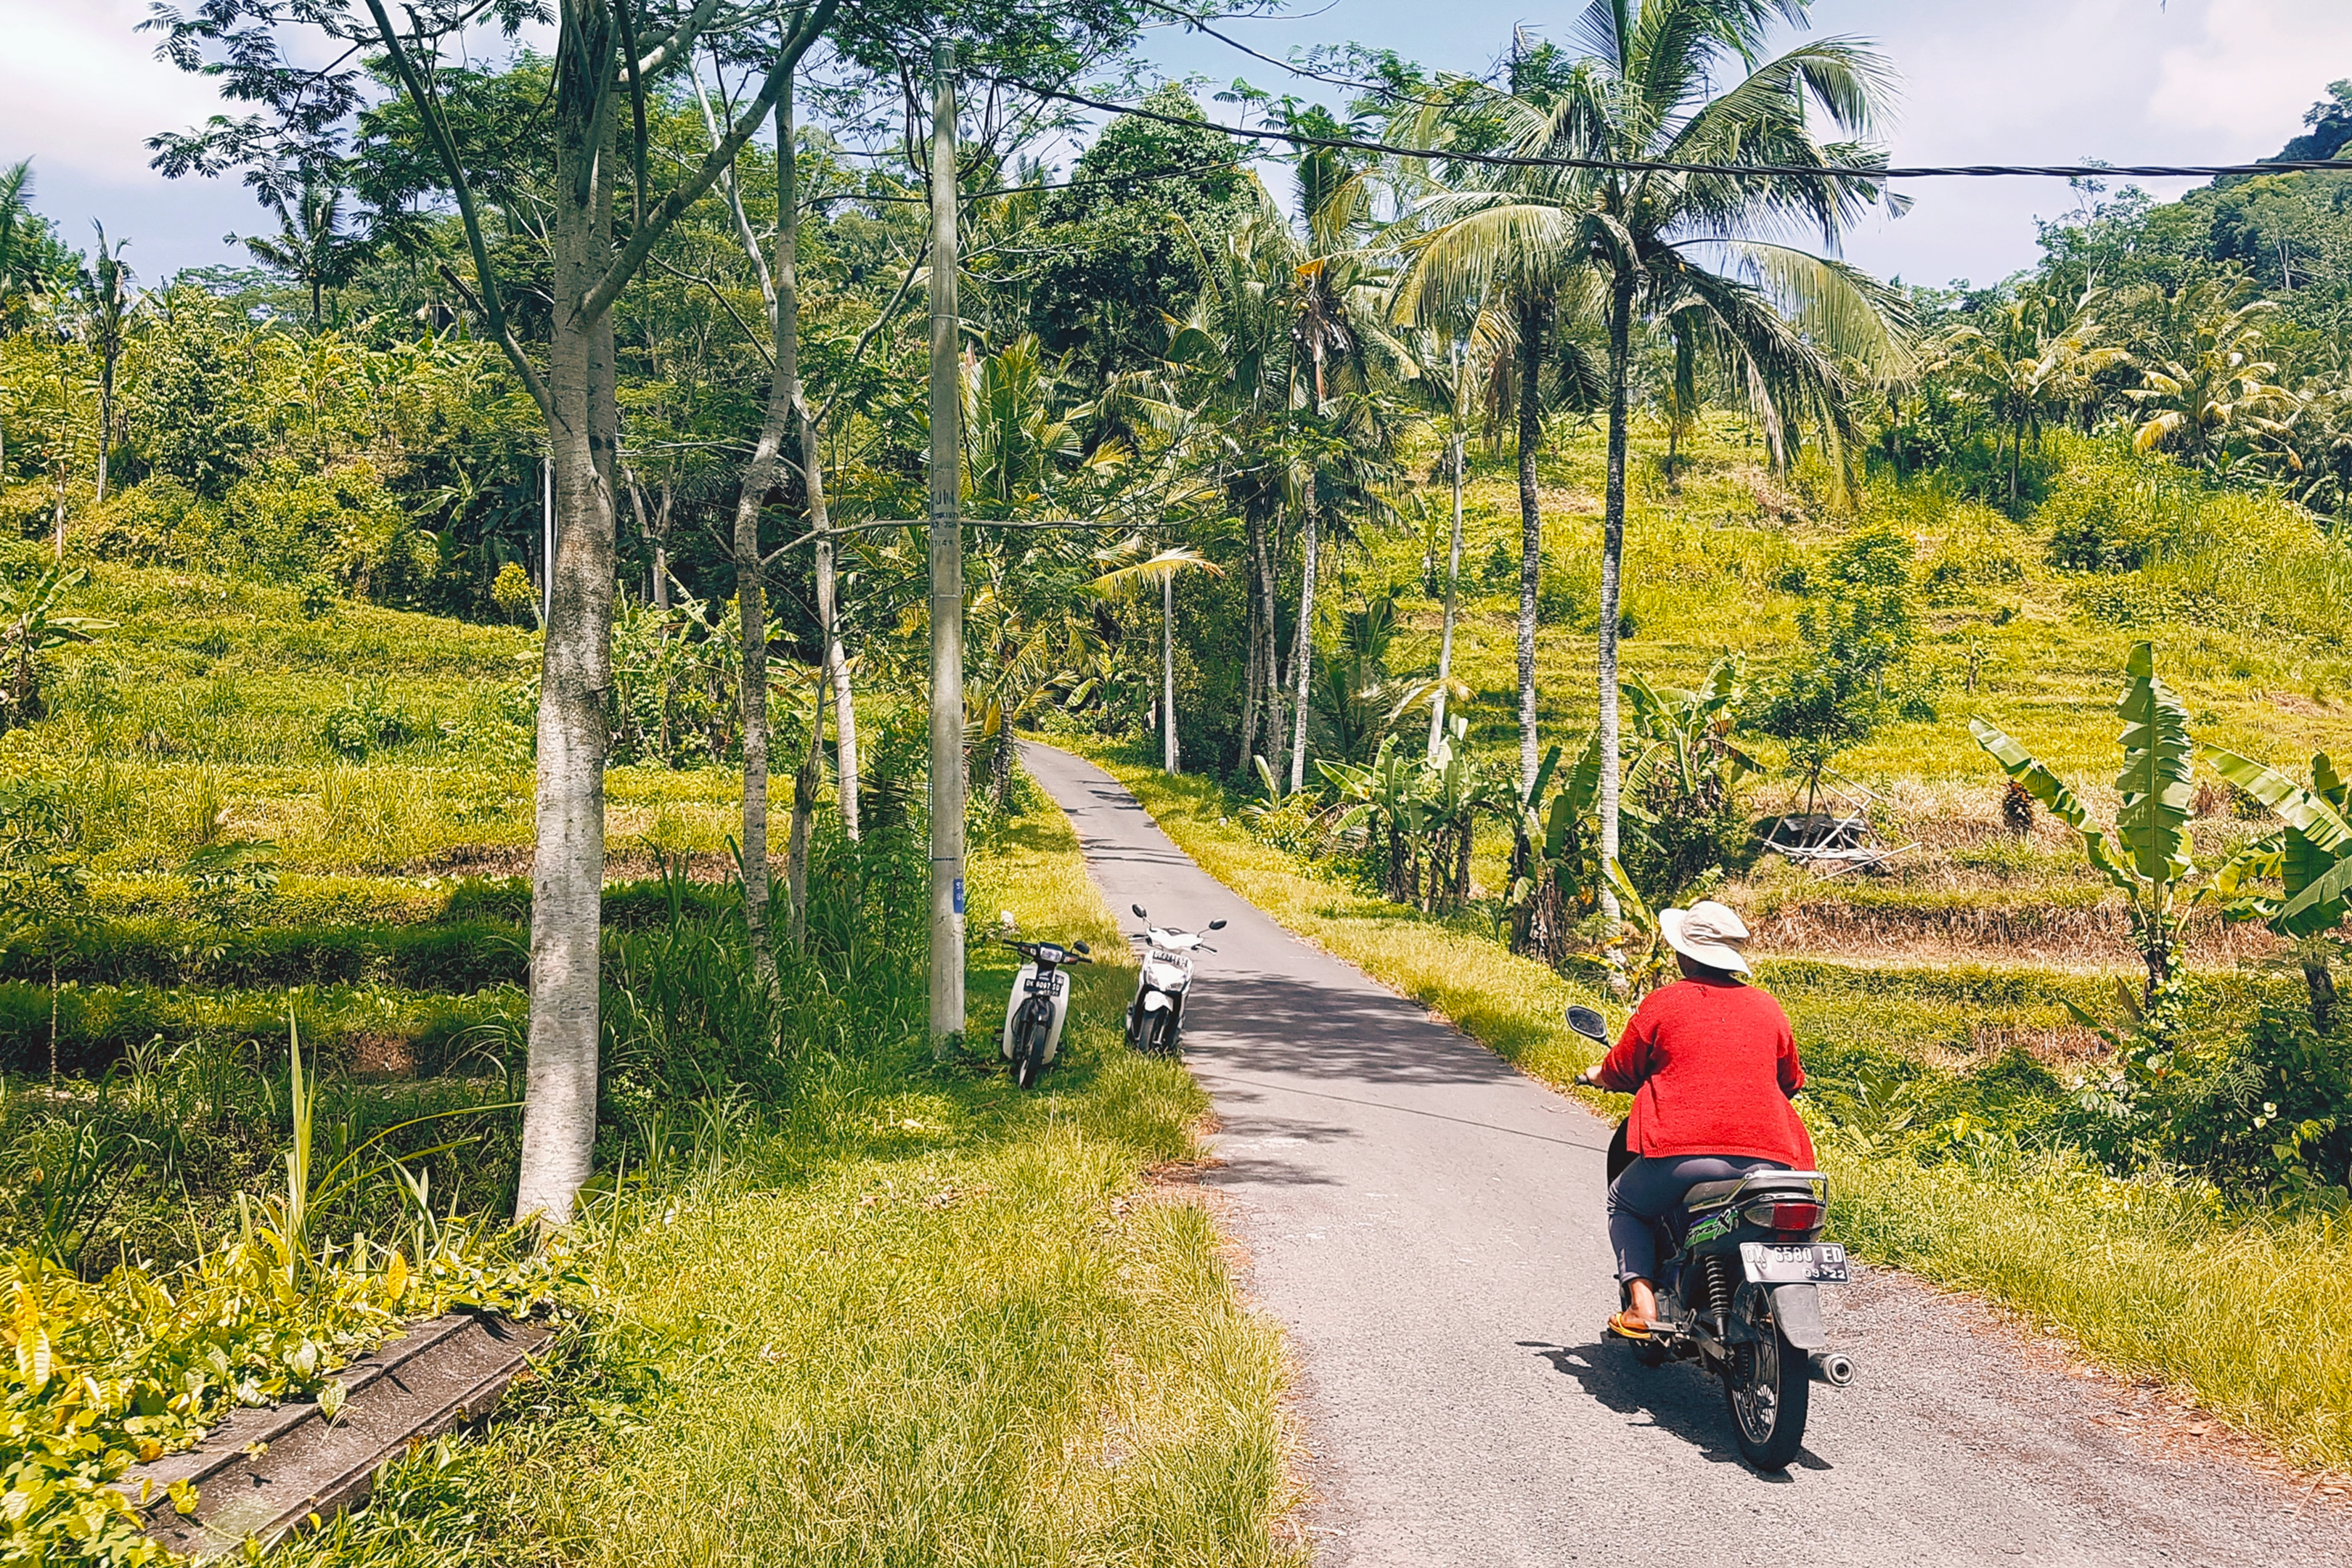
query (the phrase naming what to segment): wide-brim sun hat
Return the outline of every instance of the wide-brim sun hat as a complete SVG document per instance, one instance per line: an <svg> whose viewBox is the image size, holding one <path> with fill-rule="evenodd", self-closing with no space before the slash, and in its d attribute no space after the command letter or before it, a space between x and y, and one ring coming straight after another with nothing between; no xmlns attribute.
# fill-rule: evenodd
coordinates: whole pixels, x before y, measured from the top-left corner
<svg viewBox="0 0 2352 1568"><path fill-rule="evenodd" d="M1701 900L1687 910L1668 908L1659 915L1660 932L1671 949L1712 969L1745 975L1751 973L1748 964L1736 944L1746 942L1750 934L1735 910L1716 900Z"/></svg>

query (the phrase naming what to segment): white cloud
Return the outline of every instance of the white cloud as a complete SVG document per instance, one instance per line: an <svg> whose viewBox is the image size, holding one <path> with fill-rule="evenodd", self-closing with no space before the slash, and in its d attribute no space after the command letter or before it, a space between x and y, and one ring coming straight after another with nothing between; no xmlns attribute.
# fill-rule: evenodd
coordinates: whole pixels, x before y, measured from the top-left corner
<svg viewBox="0 0 2352 1568"><path fill-rule="evenodd" d="M2156 121L2219 132L2241 140L2233 157L2273 154L2281 142L2274 126L2322 97L2328 82L2352 75L2352 8L2340 0L2209 0L2200 43L2166 49L2147 110Z"/></svg>
<svg viewBox="0 0 2352 1568"><path fill-rule="evenodd" d="M192 126L224 108L207 83L153 58L153 38L133 30L147 13L140 0L0 0L0 34L8 43L0 53L0 153L9 161L32 155L37 171L66 170L105 184L135 184L148 181L145 138L160 131Z"/></svg>

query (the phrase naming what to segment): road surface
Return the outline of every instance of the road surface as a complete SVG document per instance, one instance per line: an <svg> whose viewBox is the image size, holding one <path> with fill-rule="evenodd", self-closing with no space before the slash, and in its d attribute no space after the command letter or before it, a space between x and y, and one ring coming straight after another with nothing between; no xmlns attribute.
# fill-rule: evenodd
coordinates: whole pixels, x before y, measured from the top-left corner
<svg viewBox="0 0 2352 1568"><path fill-rule="evenodd" d="M1597 1332L1615 1302L1601 1213L1607 1125L1340 961L1295 938L1192 863L1109 774L1068 753L1032 744L1024 760L1076 826L1094 878L1116 910L1139 902L1172 925L1230 921L1199 967L1184 1044L1187 1062L1214 1099L1216 1168L1253 1299L1285 1325L1298 1376L1318 1565L1381 1568L1625 1563L1631 1568L1792 1568L1796 1565L2260 1565L2352 1563L2352 1521L2237 1459L2131 1434L2129 1390L2067 1376L2056 1358L2033 1354L1975 1308L1883 1272L1828 1296L1832 1333L1862 1369L1850 1389L1816 1388L1806 1448L1785 1476L1760 1476L1738 1458L1718 1387L1687 1364L1646 1371Z"/></svg>

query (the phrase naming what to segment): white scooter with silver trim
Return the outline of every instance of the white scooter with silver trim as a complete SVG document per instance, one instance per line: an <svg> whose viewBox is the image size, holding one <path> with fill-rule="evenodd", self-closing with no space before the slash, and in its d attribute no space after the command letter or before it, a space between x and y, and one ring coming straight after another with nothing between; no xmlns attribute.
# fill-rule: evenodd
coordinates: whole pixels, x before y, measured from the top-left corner
<svg viewBox="0 0 2352 1568"><path fill-rule="evenodd" d="M1018 940L1015 919L1008 910L1001 914L1002 941L1029 961L1017 972L1008 1000L1000 1048L1014 1083L1024 1089L1034 1086L1045 1067L1056 1058L1070 998L1069 964L1091 963L1089 945L1082 940L1065 944Z"/></svg>
<svg viewBox="0 0 2352 1568"><path fill-rule="evenodd" d="M1128 1013L1126 1033L1128 1044L1139 1052L1173 1057L1178 1054L1183 1007L1193 973L1192 954L1201 951L1216 951L1204 945L1203 933L1149 925L1149 915L1140 904L1130 904L1133 914L1148 922L1137 990ZM1223 930L1226 923L1223 919L1210 921L1208 931Z"/></svg>

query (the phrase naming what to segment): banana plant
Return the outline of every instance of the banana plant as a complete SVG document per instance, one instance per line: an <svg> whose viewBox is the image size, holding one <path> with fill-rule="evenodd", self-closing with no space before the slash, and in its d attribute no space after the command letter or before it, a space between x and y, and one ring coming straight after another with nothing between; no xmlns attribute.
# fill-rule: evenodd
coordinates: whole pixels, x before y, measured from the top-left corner
<svg viewBox="0 0 2352 1568"><path fill-rule="evenodd" d="M1386 855L1383 896L1399 902L1420 903L1421 852L1428 829L1430 783L1426 760L1398 748L1394 735L1383 736L1372 761L1365 765L1318 758L1317 766L1347 804L1330 824L1334 836L1360 828L1384 837Z"/></svg>
<svg viewBox="0 0 2352 1568"><path fill-rule="evenodd" d="M2090 865L2127 897L2134 941L2147 966L2146 1020L2154 1033L2164 1027L2154 1004L2170 993L2178 944L2179 893L2192 874L2188 827L2191 811L2191 744L2184 705L2155 674L2152 644L2139 641L2127 655L2126 686L2117 705L2126 763L2115 784L2122 795L2111 841L2067 784L1999 728L1980 718L1970 720L1971 735L2021 786L2078 835Z"/></svg>
<svg viewBox="0 0 2352 1568"><path fill-rule="evenodd" d="M2297 954L2309 989L2314 1024L2323 1034L2332 1027L2336 999L2326 935L2336 929L2352 905L2352 789L2326 752L2314 755L2308 790L2284 773L2238 753L2210 745L2203 748L2204 759L2224 778L2271 810L2282 822L2279 830L2248 846L2217 871L2209 890L2233 917L2258 919L2281 936L2301 940ZM2272 879L2281 883L2281 896L2274 899L2255 890L2252 883Z"/></svg>
<svg viewBox="0 0 2352 1568"><path fill-rule="evenodd" d="M59 613L64 595L85 578L82 569L56 566L20 589L0 588L0 732L42 719L47 711L40 690L42 655L63 645L90 641L95 632L111 627L115 623Z"/></svg>

